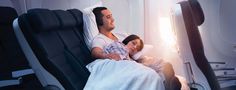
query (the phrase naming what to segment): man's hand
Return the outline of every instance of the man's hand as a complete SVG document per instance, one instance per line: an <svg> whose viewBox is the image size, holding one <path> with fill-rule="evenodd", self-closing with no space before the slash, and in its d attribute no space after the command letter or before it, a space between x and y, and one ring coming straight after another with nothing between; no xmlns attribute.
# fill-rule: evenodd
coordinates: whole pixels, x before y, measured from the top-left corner
<svg viewBox="0 0 236 90"><path fill-rule="evenodd" d="M102 48L96 47L92 49L92 56L99 59L112 59L117 60L117 61L121 59L119 55L120 54L115 53L105 54L106 53L102 51L104 50L100 49Z"/></svg>
<svg viewBox="0 0 236 90"><path fill-rule="evenodd" d="M115 53L109 53L111 54L106 54L105 57L109 59L113 59L117 61L122 59L120 58L119 54Z"/></svg>

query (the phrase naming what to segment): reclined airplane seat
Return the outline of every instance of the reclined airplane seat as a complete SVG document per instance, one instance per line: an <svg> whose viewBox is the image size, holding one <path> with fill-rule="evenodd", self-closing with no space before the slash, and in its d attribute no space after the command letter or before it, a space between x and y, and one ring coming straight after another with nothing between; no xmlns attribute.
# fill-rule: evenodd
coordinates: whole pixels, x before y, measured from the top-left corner
<svg viewBox="0 0 236 90"><path fill-rule="evenodd" d="M66 10L71 13L75 19L77 23L76 28L79 29L74 32L79 36L77 37L81 38L82 43L83 41L83 46L82 47L85 51L83 52L88 53L89 53L89 56L86 57L89 58L85 61L84 62L86 65L95 60L95 58L91 57L91 53L86 44L85 41L84 36L85 38L84 33L83 24L79 24L82 23L83 23L83 19L81 19L81 16L83 16L81 11L80 11L77 9L68 9L70 10Z"/></svg>
<svg viewBox="0 0 236 90"><path fill-rule="evenodd" d="M81 77L79 81L79 85L77 84L74 85L78 85L76 86L82 85L79 87L84 87L84 86L87 81L88 76L89 78L89 73L90 73L85 66L92 61L93 61L93 59L89 50L85 43L83 36L82 32L81 34L80 32L84 31L83 30L82 12L79 11L78 13L81 13L76 17L75 17L70 13L67 11L59 10L55 10L53 11L58 18L60 22L61 27L60 29L62 30L58 31L57 30L58 35L65 46L66 51L76 59L70 59L69 62L73 69L77 69L75 71L78 73L77 76Z"/></svg>
<svg viewBox="0 0 236 90"><path fill-rule="evenodd" d="M65 32L65 30L59 31L58 32L59 36L63 39L62 40L67 47L68 50L84 65L86 65L94 60L91 56L91 52L90 51L86 45L85 40L84 42L83 25L83 20L81 16L82 16L82 12L77 9L73 9L71 10L66 11L60 10L54 10L54 12L59 19L61 23L62 27L67 27L66 24L66 23L74 21L73 22L75 26L72 27L74 28L68 28L72 30L70 31ZM68 29L66 28L61 28L64 29ZM68 18L65 18L66 17ZM72 36L73 35L75 36ZM71 39L73 40L70 40Z"/></svg>
<svg viewBox="0 0 236 90"><path fill-rule="evenodd" d="M13 28L12 24L14 19L18 17L17 13L15 9L10 7L0 7L0 13L1 11L0 18L0 89L3 90L15 89L20 90L29 90L42 87L36 77L33 71L30 67L22 51L14 34Z"/></svg>
<svg viewBox="0 0 236 90"><path fill-rule="evenodd" d="M209 89L214 90L220 90L220 87L216 77L204 53L204 47L202 42L200 33L198 29L198 25L199 27L204 21L204 14L200 5L198 1L196 0L187 0L189 1L184 1L180 2L175 6L174 17L174 23L175 21L177 39L179 46L180 55L183 60L185 65L187 69L186 70L189 77L188 78L189 84L192 89L209 90Z"/></svg>
<svg viewBox="0 0 236 90"><path fill-rule="evenodd" d="M26 56L30 63L34 67L32 67L40 81L44 87L50 87L56 90L58 89L62 90L66 89L67 90L82 90L87 81L88 77L90 73L85 66L86 61L90 61L91 57L90 53L87 48L84 41L82 35L78 32L83 29L77 26L83 26L83 22L81 22L82 18L82 14L75 19L68 11L56 10L52 11L47 9L32 9L26 14L21 15L15 23L14 27L17 27L14 29L17 36L18 40L24 40L25 42L20 43ZM30 51L31 51L31 56L26 54Z"/></svg>

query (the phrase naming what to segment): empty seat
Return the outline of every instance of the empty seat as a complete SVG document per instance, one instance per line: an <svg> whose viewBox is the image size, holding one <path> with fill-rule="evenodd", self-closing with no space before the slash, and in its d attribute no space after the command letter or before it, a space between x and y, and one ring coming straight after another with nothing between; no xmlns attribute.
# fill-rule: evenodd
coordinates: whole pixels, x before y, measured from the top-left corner
<svg viewBox="0 0 236 90"><path fill-rule="evenodd" d="M220 89L219 84L213 71L213 70L208 62L204 52L204 48L198 28L204 21L204 14L200 5L198 1L196 0L187 0L189 1L185 1L179 2L179 6L176 7L175 20L174 20L177 27L176 28L177 37L180 48L180 51L181 57L185 63L187 68L189 79L190 86L193 88L204 88L214 90L218 90Z"/></svg>
<svg viewBox="0 0 236 90"><path fill-rule="evenodd" d="M18 42L16 41L16 37L14 35L12 24L13 20L18 16L14 8L8 7L0 7L0 12L5 12L0 14L1 15L0 20L0 41L2 49L1 51L4 56L4 58L0 60L0 65L1 69L0 71L6 72L28 68L29 68L28 64L21 50L20 49Z"/></svg>
<svg viewBox="0 0 236 90"><path fill-rule="evenodd" d="M35 72L38 77L45 77L49 79L54 82L58 80L60 82L52 85L61 89L72 90L82 90L87 81L89 74L89 72L85 66L87 61L91 61L91 56L89 51L82 37L80 32L84 28L79 28L76 26L82 26L83 22L78 22L69 12L60 10L56 10L52 11L47 9L33 9L29 10L27 14L21 15L18 19L18 23L21 30L29 45L35 56L35 58L26 58L29 60L30 64L34 64L33 69L39 69L43 76L41 76L37 71ZM48 86L50 81L42 80L43 78L39 81L43 82L43 86ZM82 20L82 14L79 16L76 18ZM21 43L21 47L24 48L25 45ZM18 41L22 39L22 37L18 37ZM26 55L26 57L32 57L27 55ZM28 52L25 49L24 52ZM48 74L43 74L48 72ZM17 32L19 31L14 30Z"/></svg>
<svg viewBox="0 0 236 90"><path fill-rule="evenodd" d="M10 7L0 7L0 13L1 11L0 18L0 89L25 89L29 90L28 89L36 88L40 89L41 86L37 79L33 73L34 73L31 69L17 41L14 33L12 24L14 19L18 17L18 16L15 9ZM21 78L21 82L20 80Z"/></svg>

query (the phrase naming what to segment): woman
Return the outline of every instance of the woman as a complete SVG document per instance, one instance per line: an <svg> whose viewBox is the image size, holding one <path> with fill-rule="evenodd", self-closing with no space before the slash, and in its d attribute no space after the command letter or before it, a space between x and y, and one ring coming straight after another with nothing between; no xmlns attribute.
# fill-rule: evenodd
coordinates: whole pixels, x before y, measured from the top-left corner
<svg viewBox="0 0 236 90"><path fill-rule="evenodd" d="M120 58L120 60L129 60L133 59L130 57L132 56L137 53L137 52L142 50L144 45L142 40L136 35L129 35L129 36L125 38L122 42L115 41L104 48L104 52L107 54L111 53L115 53L119 54Z"/></svg>

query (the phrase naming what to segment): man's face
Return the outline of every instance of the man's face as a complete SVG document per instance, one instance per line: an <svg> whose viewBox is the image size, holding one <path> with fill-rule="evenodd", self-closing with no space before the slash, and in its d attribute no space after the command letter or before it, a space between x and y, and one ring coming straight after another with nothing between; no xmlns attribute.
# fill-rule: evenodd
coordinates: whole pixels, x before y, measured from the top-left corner
<svg viewBox="0 0 236 90"><path fill-rule="evenodd" d="M111 12L108 10L102 10L103 18L102 16L103 23L102 27L110 31L114 29L115 27L114 23L114 19Z"/></svg>

